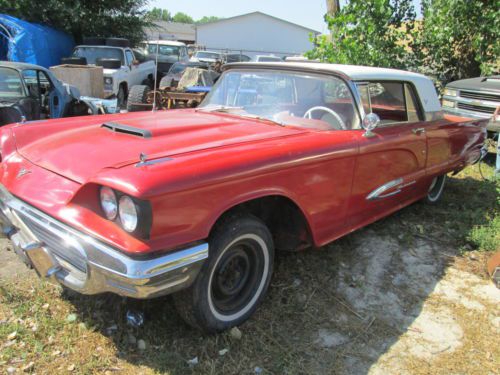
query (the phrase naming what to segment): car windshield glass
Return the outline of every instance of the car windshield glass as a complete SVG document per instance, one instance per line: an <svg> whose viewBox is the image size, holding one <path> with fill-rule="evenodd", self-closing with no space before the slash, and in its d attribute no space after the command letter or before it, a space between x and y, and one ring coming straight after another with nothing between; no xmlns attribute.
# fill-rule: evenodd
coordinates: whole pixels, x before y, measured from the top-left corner
<svg viewBox="0 0 500 375"><path fill-rule="evenodd" d="M187 65L183 64L180 64L177 63L173 64L169 71L170 74L177 74L182 72L186 69Z"/></svg>
<svg viewBox="0 0 500 375"><path fill-rule="evenodd" d="M21 79L19 74L16 70L8 68L0 68L0 98L20 98L24 96L22 84Z"/></svg>
<svg viewBox="0 0 500 375"><path fill-rule="evenodd" d="M358 114L350 90L345 82L337 77L315 74L281 71L259 70L255 69L246 71L230 70L224 73L214 86L198 110L228 113L245 117L251 117L269 120L282 125L296 126L321 130L339 130L359 128L360 123Z"/></svg>
<svg viewBox="0 0 500 375"><path fill-rule="evenodd" d="M74 52L72 56L79 57L85 57L88 64L95 64L97 58L115 59L120 60L122 65L125 65L124 61L123 50L119 48L105 47L98 47L87 46L83 47L77 47Z"/></svg>
<svg viewBox="0 0 500 375"><path fill-rule="evenodd" d="M196 57L199 58L216 59L220 59L221 57L221 55L217 53L201 51L200 51L196 53Z"/></svg>

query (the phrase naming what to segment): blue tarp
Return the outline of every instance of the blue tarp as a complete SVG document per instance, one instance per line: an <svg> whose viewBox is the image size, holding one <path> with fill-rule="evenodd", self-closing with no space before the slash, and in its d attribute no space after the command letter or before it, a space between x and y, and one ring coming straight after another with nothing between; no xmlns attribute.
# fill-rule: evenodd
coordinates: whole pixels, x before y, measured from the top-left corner
<svg viewBox="0 0 500 375"><path fill-rule="evenodd" d="M43 25L27 22L5 14L0 14L0 59L18 62L23 62L35 64L48 68L55 65L59 65L62 57L66 57L71 55L74 44L73 38L65 33Z"/></svg>

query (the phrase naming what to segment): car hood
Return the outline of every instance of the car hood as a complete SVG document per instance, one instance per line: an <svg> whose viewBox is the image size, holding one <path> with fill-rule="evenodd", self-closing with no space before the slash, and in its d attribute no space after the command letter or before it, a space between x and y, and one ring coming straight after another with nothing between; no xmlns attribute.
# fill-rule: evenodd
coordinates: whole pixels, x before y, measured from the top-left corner
<svg viewBox="0 0 500 375"><path fill-rule="evenodd" d="M56 120L37 123L29 123L12 128L16 141L17 150L26 159L39 166L80 183L86 182L105 168L119 168L140 162L141 156L149 161L165 157L179 157L183 154L199 152L213 152L218 148L267 139L284 137L305 132L301 129L280 127L269 122L243 118L231 115L191 110L173 110L157 112L141 112L113 115L95 116Z"/></svg>
<svg viewBox="0 0 500 375"><path fill-rule="evenodd" d="M496 92L500 92L500 76L496 76L484 77L480 77L461 80L452 82L446 86L450 88L463 89L476 90Z"/></svg>

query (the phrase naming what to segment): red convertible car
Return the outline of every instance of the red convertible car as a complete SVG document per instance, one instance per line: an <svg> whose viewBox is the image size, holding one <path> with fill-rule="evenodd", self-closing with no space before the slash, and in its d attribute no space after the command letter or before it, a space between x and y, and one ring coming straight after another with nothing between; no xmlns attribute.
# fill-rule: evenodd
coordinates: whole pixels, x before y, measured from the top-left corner
<svg viewBox="0 0 500 375"><path fill-rule="evenodd" d="M11 239L16 252L42 276L86 295L108 292L135 298L150 298L173 293L177 308L188 323L207 332L217 332L242 323L254 312L270 284L275 251L319 247L421 199L433 204L442 196L446 174L459 171L481 157L487 119L480 121L443 114L432 82L423 75L389 69L309 63L231 63L200 107L194 109L109 115L12 124L0 129L0 198L2 231Z"/></svg>

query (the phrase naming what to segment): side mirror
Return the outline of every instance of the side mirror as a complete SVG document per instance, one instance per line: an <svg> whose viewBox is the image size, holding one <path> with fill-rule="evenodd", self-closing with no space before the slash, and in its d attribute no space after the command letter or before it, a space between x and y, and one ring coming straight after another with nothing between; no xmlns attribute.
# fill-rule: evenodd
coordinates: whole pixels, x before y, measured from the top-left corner
<svg viewBox="0 0 500 375"><path fill-rule="evenodd" d="M364 118L362 122L362 126L365 131L364 136L367 137L373 137L374 135L375 134L371 131L373 130L378 126L380 122L380 118L377 114L373 113L368 113Z"/></svg>

